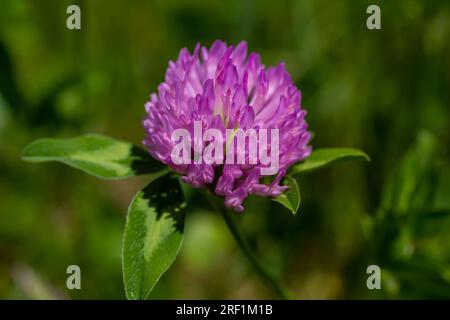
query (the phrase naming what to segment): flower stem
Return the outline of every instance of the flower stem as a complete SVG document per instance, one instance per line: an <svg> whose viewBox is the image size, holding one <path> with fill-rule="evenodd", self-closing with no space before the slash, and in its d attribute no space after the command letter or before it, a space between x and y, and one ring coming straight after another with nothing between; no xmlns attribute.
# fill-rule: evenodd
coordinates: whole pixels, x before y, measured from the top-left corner
<svg viewBox="0 0 450 320"><path fill-rule="evenodd" d="M281 299L289 299L288 295L285 291L278 283L275 279L258 261L255 255L247 241L245 241L238 228L232 212L221 203L218 204L217 197L213 195L206 191L204 195L215 209L219 211L222 215L228 227L239 246L242 251L248 259L252 265L259 276L268 287L272 289L275 294Z"/></svg>

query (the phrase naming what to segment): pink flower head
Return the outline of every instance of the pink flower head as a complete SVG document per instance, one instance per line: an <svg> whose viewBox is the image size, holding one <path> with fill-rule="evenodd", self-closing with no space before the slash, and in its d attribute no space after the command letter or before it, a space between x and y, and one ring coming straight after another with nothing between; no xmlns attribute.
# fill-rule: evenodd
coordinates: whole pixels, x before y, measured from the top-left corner
<svg viewBox="0 0 450 320"><path fill-rule="evenodd" d="M181 179L194 187L207 187L213 190L216 194L224 197L225 205L237 211L243 211L243 201L250 193L265 196L278 196L288 188L279 184L291 165L310 156L311 148L308 144L311 137L305 119L306 111L301 109L301 94L292 81L283 63L267 69L261 63L259 54L251 52L247 58L247 42L241 42L235 48L217 39L209 49L197 45L192 55L184 48L180 52L176 62L170 61L165 76L165 81L158 86L158 93L153 93L145 106L147 115L143 123L146 133L145 145L153 157L166 164L181 175ZM177 142L173 138L173 132L178 129L184 129L192 135L193 144L199 144L204 148L209 142L195 136L195 124L200 124L203 131L216 128L226 136L226 131L241 129L252 129L259 134L263 129L270 130L276 129L278 133L278 169L271 182L265 184L260 181L262 176L261 170L269 166L258 158L252 162L248 150L233 149L236 155L242 154L246 161L242 164L225 162L221 163L177 163L172 160L172 151ZM228 153L232 148L229 139L223 143L223 148ZM269 144L272 138L267 137L268 144L267 153L272 155L275 147ZM248 138L245 143L246 148L250 142Z"/></svg>

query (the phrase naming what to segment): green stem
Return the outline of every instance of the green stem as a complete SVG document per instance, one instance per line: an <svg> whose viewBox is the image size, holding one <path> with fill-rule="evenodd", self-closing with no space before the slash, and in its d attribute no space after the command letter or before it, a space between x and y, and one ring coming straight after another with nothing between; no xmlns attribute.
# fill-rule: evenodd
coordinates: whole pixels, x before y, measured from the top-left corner
<svg viewBox="0 0 450 320"><path fill-rule="evenodd" d="M249 244L243 237L240 233L235 221L234 217L232 212L221 203L218 204L217 197L213 195L207 191L203 193L204 195L214 208L220 212L224 218L224 219L234 238L242 251L251 263L257 273L267 286L272 289L277 296L281 299L289 299L288 295L269 272L261 265L259 263Z"/></svg>

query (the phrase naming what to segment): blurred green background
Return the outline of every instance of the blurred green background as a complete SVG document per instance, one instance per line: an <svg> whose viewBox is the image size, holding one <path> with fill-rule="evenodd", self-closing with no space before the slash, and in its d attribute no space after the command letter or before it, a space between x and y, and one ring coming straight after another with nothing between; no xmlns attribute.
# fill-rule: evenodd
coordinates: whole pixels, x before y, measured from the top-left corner
<svg viewBox="0 0 450 320"><path fill-rule="evenodd" d="M238 216L239 222L266 266L284 282L297 298L342 299L450 298L450 58L450 2L446 0L352 1L307 0L153 1L97 1L1 0L0 5L0 298L124 299L120 259L122 234L127 206L133 195L146 184L146 177L114 182L101 181L60 164L34 165L20 161L21 150L27 143L41 137L72 137L88 132L98 132L140 144L144 136L141 121L145 114L143 105L162 80L168 61L175 58L182 46L192 50L197 42L209 46L217 37L233 45L245 38L251 51L259 51L266 66L283 60L303 95L303 107L308 110L308 121L314 134L313 147L354 147L367 151L373 162L344 164L299 177L302 202L296 217L271 200L253 197L245 205L254 208ZM187 218L184 245L178 258L156 287L150 298L237 298L272 298L271 293L260 282L232 239L220 215L209 210L196 191L187 190L191 209ZM82 12L82 30L72 32L66 28L66 9L69 4L79 4ZM370 3L381 6L382 30L369 31L366 27L366 8ZM82 290L66 289L66 267L72 264L80 265L82 274ZM373 263L382 269L382 290L368 290L366 268Z"/></svg>

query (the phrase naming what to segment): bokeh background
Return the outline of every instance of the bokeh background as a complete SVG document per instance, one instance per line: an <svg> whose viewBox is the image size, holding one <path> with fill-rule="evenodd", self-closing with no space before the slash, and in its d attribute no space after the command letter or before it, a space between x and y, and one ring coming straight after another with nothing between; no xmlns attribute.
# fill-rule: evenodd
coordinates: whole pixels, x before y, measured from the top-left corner
<svg viewBox="0 0 450 320"><path fill-rule="evenodd" d="M101 181L60 164L31 164L20 161L21 151L27 143L41 137L72 137L88 132L98 132L140 144L144 134L141 124L145 102L163 78L168 60L175 59L182 46L192 50L198 41L209 46L217 37L233 44L245 39L252 51L259 51L266 66L283 60L301 91L311 130L315 133L313 147L355 147L366 151L373 160L369 163L347 163L302 176L299 181L302 200L299 213L294 217L281 206L267 199L252 197L246 204L250 210L238 216L239 223L267 268L279 277L298 299L343 299L450 298L450 105L450 2L446 0L422 1L416 0L380 1L278 0L108 1L1 0L0 5L0 298L124 299L120 260L121 240L127 206L133 195L146 184L146 176L124 181ZM192 208L187 218L184 245L178 258L156 287L150 298L216 298L272 298L271 293L261 283L231 237L220 215L211 211L195 191L186 190ZM69 4L79 4L82 12L82 30L72 32L66 28L66 9ZM370 3L381 6L382 30L369 31L366 27L366 8ZM72 264L80 265L82 273L82 290L66 289L66 267ZM368 290L366 268L374 263L382 268L382 290Z"/></svg>

